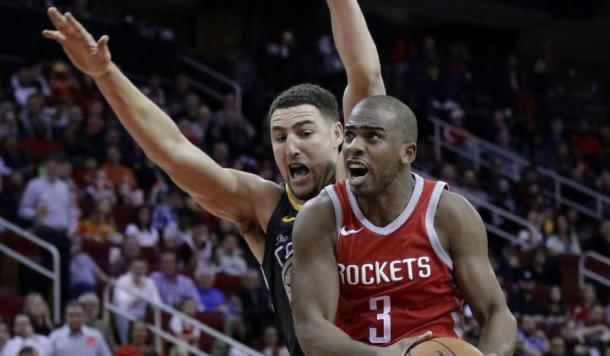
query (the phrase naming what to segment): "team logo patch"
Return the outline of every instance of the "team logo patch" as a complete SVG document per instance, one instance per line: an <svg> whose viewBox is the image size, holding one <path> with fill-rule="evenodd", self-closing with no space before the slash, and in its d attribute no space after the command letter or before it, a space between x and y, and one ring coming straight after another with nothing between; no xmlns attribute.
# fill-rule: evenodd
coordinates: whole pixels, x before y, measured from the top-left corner
<svg viewBox="0 0 610 356"><path fill-rule="evenodd" d="M291 258L287 260L283 267L282 272L282 279L289 303L292 305L292 300L291 279L291 271L293 264L293 259L291 256Z"/></svg>

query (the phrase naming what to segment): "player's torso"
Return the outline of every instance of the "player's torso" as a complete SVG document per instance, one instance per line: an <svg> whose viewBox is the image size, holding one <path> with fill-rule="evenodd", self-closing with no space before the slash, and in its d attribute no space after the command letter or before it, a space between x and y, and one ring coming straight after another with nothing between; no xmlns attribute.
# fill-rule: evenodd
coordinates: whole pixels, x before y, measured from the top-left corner
<svg viewBox="0 0 610 356"><path fill-rule="evenodd" d="M266 236L265 251L261 267L271 298L275 313L278 319L288 348L293 356L302 354L298 345L294 330L291 307L291 269L293 262L292 227L300 206L295 201L291 201L290 196L284 191L273 214L268 223Z"/></svg>
<svg viewBox="0 0 610 356"><path fill-rule="evenodd" d="M451 260L433 230L434 214L439 197L445 185L417 177L411 200L398 218L382 229L369 222L359 208L355 197L349 192L349 186L341 183L334 186L333 204L341 206L341 222L338 226L337 251L337 261L340 283L340 296L335 323L353 338L369 344L390 344L404 337L417 335L431 329L435 336L459 336L459 303L457 294L452 282Z"/></svg>

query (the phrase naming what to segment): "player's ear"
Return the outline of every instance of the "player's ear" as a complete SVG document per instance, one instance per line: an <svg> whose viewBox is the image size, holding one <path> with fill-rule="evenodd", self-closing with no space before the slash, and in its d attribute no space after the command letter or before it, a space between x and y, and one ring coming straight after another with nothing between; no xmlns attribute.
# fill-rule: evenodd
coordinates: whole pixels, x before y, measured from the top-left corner
<svg viewBox="0 0 610 356"><path fill-rule="evenodd" d="M401 162L404 164L413 164L411 163L415 160L417 153L417 147L416 143L410 142L408 142L403 144L401 152L402 152L401 157Z"/></svg>
<svg viewBox="0 0 610 356"><path fill-rule="evenodd" d="M331 127L333 140L333 148L338 149L341 145L343 142L343 127L341 123L342 122L334 122Z"/></svg>

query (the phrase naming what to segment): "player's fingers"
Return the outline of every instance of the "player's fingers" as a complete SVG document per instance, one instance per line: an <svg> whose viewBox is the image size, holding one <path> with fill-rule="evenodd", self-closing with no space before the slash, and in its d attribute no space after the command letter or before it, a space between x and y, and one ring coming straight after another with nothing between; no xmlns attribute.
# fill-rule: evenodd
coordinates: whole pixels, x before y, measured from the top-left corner
<svg viewBox="0 0 610 356"><path fill-rule="evenodd" d="M48 9L48 15L51 21L57 30L61 31L65 35L69 34L69 28L66 22L65 17L54 7L52 7Z"/></svg>
<svg viewBox="0 0 610 356"><path fill-rule="evenodd" d="M97 43L98 52L99 51L103 52L101 53L106 53L108 52L108 48L109 36L107 35L103 35L99 40Z"/></svg>
<svg viewBox="0 0 610 356"><path fill-rule="evenodd" d="M66 38L64 34L59 31L49 30L44 30L42 33L42 35L46 38L60 42L60 43L66 40Z"/></svg>
<svg viewBox="0 0 610 356"><path fill-rule="evenodd" d="M86 38L91 35L89 33L79 21L69 12L67 12L65 16L66 20L66 21L72 32L76 37L81 38Z"/></svg>

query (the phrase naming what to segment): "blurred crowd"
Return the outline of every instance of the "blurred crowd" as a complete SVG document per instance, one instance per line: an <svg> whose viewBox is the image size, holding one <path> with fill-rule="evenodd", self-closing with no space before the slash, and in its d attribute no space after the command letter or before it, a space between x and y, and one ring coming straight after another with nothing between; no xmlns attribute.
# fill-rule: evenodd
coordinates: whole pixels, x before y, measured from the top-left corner
<svg viewBox="0 0 610 356"><path fill-rule="evenodd" d="M62 308L66 325L55 325L50 318L46 282L27 271L20 271L21 284L5 294L27 296L0 324L0 355L65 355L71 333L78 332L105 355L154 355L157 347L145 323L154 321L150 306L138 297L138 292L159 303L169 305L269 355L285 355L259 270L235 227L204 212L149 160L122 128L91 81L62 60L23 62L0 80L0 216L29 229L58 248L62 258ZM500 160L494 169L479 169L470 161L450 154L438 161L425 137L431 130L426 118L434 115L462 130L444 132L443 140L464 147L474 135L610 196L610 132L607 87L554 57L551 46L543 46L538 57L527 59L511 53L504 55L472 49L463 42L439 43L432 37L398 36L379 48L388 92L410 104L419 116L422 140L416 169L448 182L458 192L493 204L528 220L537 229L525 232L491 212L481 212L486 221L531 242L526 249L490 233L490 256L511 308L519 320L518 355L610 355L610 289L589 283L580 287L570 275L583 251L592 250L610 257L610 216L597 220L557 205L543 194L543 180L533 168L509 175ZM260 174L265 179L280 181L269 147L266 109L270 99L285 87L304 81L320 83L340 95L345 84L342 65L328 33L302 39L289 30L262 42L258 53L240 49L228 53L222 69L242 85L244 110L237 112L235 95L229 92L218 102L197 91L194 80L181 72L171 79L152 74L139 84L142 91L173 118L183 134L221 165ZM240 355L239 351L213 342L185 319L163 316L163 328L184 341L218 354ZM133 320L104 311L103 290L111 279L116 285L108 300ZM478 330L470 309L465 305L466 339L475 342ZM165 347L166 355L188 354L182 349ZM49 266L51 256L44 252L34 257Z"/></svg>

